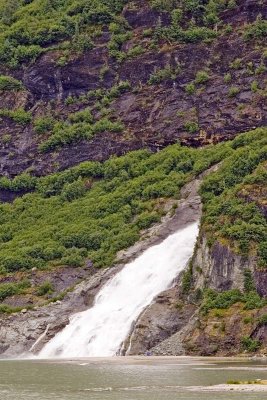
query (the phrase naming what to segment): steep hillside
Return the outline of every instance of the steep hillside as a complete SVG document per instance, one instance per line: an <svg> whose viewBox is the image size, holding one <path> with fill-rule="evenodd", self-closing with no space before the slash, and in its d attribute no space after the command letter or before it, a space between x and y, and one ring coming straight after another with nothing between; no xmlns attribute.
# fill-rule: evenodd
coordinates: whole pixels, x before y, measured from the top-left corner
<svg viewBox="0 0 267 400"><path fill-rule="evenodd" d="M256 338L257 320L265 314L266 300L267 227L266 223L267 99L267 3L255 0L93 0L31 0L0 0L0 201L0 318L8 322L7 315L62 300L82 281L95 274L98 268L116 265L118 252L131 246L146 235L147 229L167 215L173 215L179 203L180 189L210 167L218 164L218 171L206 177L200 191L203 204L203 215L199 240L192 262L176 292L171 307L187 307L193 317L189 342L179 339L188 353L200 353L210 343L214 354L223 340L218 333L213 344L211 324L217 309L223 309L228 316L237 315L241 310L256 310L243 318L253 318L233 336L229 351L241 351L242 336L259 342L256 351L267 342L265 333ZM259 325L263 331L266 321Z"/></svg>
<svg viewBox="0 0 267 400"><path fill-rule="evenodd" d="M97 0L93 2L81 1L26 1L13 0L7 4L3 2L0 30L1 94L1 135L2 143L0 172L7 176L15 176L25 171L40 175L66 168L86 160L104 160L115 154L121 155L128 151L146 147L154 151L177 141L194 146L218 142L255 127L266 124L266 50L265 46L267 7L264 2L248 0L235 2L226 0L206 1L197 0L189 1L117 1Z"/></svg>

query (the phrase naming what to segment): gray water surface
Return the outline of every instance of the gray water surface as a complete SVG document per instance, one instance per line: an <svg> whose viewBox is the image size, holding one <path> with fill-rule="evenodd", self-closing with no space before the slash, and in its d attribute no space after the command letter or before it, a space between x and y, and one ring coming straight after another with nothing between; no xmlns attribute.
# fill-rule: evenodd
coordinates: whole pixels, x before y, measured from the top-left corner
<svg viewBox="0 0 267 400"><path fill-rule="evenodd" d="M133 358L109 359L93 359L61 362L45 361L0 361L0 400L7 400L102 400L216 400L242 399L251 400L255 399L262 400L267 398L267 393L239 393L223 392L209 393L200 391L190 392L186 387L199 386L206 386L224 383L231 379L246 380L267 379L267 363L258 361L216 360L211 360L176 358Z"/></svg>

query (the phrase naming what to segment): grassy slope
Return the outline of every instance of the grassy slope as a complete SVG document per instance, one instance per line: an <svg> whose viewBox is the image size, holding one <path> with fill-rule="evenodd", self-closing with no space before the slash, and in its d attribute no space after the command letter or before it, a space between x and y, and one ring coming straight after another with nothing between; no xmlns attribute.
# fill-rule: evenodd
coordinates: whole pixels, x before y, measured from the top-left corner
<svg viewBox="0 0 267 400"><path fill-rule="evenodd" d="M83 265L86 258L90 258L97 267L108 266L114 262L117 251L133 244L139 237L140 230L149 226L161 218L166 198L179 198L179 189L185 183L214 163L224 160L222 167L206 179L202 188L202 194L205 206L203 222L210 237L229 241L234 249L247 255L252 252L258 256L260 269L266 265L266 252L267 224L256 201L249 202L238 195L243 186L250 183L266 184L267 130L263 128L239 136L234 141L201 149L192 149L173 144L155 155L145 151L132 152L123 157L111 159L103 164L87 162L69 170L43 178L36 178L30 184L35 187L33 192L15 200L13 204L2 204L0 208L1 233L0 238L0 262L2 274L11 274L17 271L26 271L34 267L43 269L64 265L76 266Z"/></svg>
<svg viewBox="0 0 267 400"><path fill-rule="evenodd" d="M27 271L34 267L41 269L63 265L82 266L88 257L99 267L111 265L118 250L129 246L137 240L142 229L159 220L163 212L165 198L179 197L179 187L210 165L224 159L224 167L205 181L202 191L205 206L203 222L210 238L226 241L237 251L246 254L252 253L258 256L260 269L266 265L266 222L262 213L263 189L266 184L266 129L259 129L229 143L198 150L182 148L178 145L171 146L155 155L145 151L134 152L102 164L88 162L61 173L43 178L36 178L26 174L18 177L13 181L4 178L0 180L1 188L17 191L24 189L33 191L12 203L0 205L0 269L2 276L20 271ZM60 49L63 58L58 60L64 64L72 52L82 52L94 46L94 40L104 27L110 31L109 54L120 64L127 56L121 48L131 36L131 29L121 17L121 10L127 2L122 0L68 1L56 0L34 1L12 0L10 2L0 1L0 62L3 69L18 68L35 60L39 55L52 49ZM236 7L235 2L224 0L206 1L204 8L200 0L184 1L150 0L154 8L168 13L169 23L165 26L158 25L144 34L149 37L150 50L157 49L158 42L183 43L204 41L208 42L218 35L223 35L236 28L222 24L221 14ZM63 125L47 119L35 121L35 129L41 133L53 132L42 144L42 151L93 136L95 130L122 130L119 122L113 124L107 119L101 121L100 126L95 126L99 121L93 121L88 110L86 114L70 115L70 119ZM267 34L266 21L259 19L237 34L244 35L244 40L264 40ZM151 79L157 83L170 78L174 71L166 68L155 72ZM21 286L2 288L2 301L9 293L22 292L28 289L27 282ZM24 125L30 122L31 116L19 109L12 117ZM8 81L2 76L2 84L5 89L21 90L20 81ZM104 92L99 97L105 108L116 95ZM203 72L196 77L202 85L208 77ZM191 124L188 128L192 133L199 128ZM250 194L248 203L243 191ZM260 66L264 71L264 60Z"/></svg>

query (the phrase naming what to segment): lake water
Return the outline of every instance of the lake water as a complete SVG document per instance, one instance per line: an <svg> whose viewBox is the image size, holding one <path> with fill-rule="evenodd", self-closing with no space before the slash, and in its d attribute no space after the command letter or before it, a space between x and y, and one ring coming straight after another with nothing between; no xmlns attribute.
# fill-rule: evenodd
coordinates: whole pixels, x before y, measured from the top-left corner
<svg viewBox="0 0 267 400"><path fill-rule="evenodd" d="M267 393L239 393L223 392L209 393L201 391L189 391L195 386L206 386L224 383L231 379L245 380L260 379L267 379L267 363L263 361L213 360L190 358L168 358L132 357L130 358L94 359L55 362L51 361L0 361L0 400L7 400L106 400L213 400L246 399L251 400L255 399L262 400L267 398Z"/></svg>

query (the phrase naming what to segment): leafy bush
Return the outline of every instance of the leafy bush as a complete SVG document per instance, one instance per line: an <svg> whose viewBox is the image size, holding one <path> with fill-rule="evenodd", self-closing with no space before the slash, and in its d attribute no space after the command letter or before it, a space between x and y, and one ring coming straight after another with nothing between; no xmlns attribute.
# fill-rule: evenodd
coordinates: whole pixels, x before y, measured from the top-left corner
<svg viewBox="0 0 267 400"><path fill-rule="evenodd" d="M258 181L260 185L266 185L267 177L263 171L262 166L267 157L266 148L267 140L265 127L244 135L239 136L232 142L231 147L235 149L235 154L226 160L220 170L206 178L202 186L201 191L205 209L204 218L204 224L206 232L214 240L224 238L234 250L248 256L251 252L256 250L258 253L258 265L263 268L266 264L265 251L264 251L267 238L267 223L257 204L253 202L247 202L240 194L244 185Z"/></svg>
<svg viewBox="0 0 267 400"><path fill-rule="evenodd" d="M119 122L112 122L106 118L98 121L92 125L88 123L84 122L78 122L71 125L67 124L59 123L55 124L53 131L51 136L38 147L41 152L47 152L59 147L66 145L82 140L88 140L92 138L96 133L100 133L106 131L115 132L119 132L123 130L123 125ZM73 118L79 118L82 116L77 116Z"/></svg>
<svg viewBox="0 0 267 400"><path fill-rule="evenodd" d="M244 288L245 292L249 293L250 292L255 291L255 286L252 274L250 270L246 269L244 272Z"/></svg>
<svg viewBox="0 0 267 400"><path fill-rule="evenodd" d="M205 313L212 309L226 309L233 305L234 304L243 300L243 296L241 292L239 290L235 289L223 292L219 292L219 293L211 289L209 289L204 292L204 299L203 303L201 307L201 310Z"/></svg>
<svg viewBox="0 0 267 400"><path fill-rule="evenodd" d="M36 133L41 134L46 133L52 130L54 126L55 122L53 118L48 116L44 117L42 117L34 120L34 129Z"/></svg>
<svg viewBox="0 0 267 400"><path fill-rule="evenodd" d="M22 82L10 76L8 76L0 75L0 90L7 91L15 90L16 91L21 90L23 89L23 85Z"/></svg>
<svg viewBox="0 0 267 400"><path fill-rule="evenodd" d="M260 18L255 21L255 22L251 24L245 29L244 36L245 40L257 39L261 39L266 37L267 35L267 21L263 19Z"/></svg>
<svg viewBox="0 0 267 400"><path fill-rule="evenodd" d="M199 126L197 122L193 121L187 121L184 125L185 130L190 133L195 133L199 130Z"/></svg>
<svg viewBox="0 0 267 400"><path fill-rule="evenodd" d="M29 288L31 286L29 281L25 281L27 280L17 283L6 283L0 284L0 300L1 302L8 297L18 294L24 293L25 289Z"/></svg>
<svg viewBox="0 0 267 400"><path fill-rule="evenodd" d="M167 80L175 80L180 71L180 69L179 67L173 68L169 65L167 65L162 69L156 69L154 73L150 75L148 82L150 85L155 84L157 84Z"/></svg>
<svg viewBox="0 0 267 400"><path fill-rule="evenodd" d="M14 111L6 109L1 109L0 112L0 116L7 117L12 119L17 123L22 125L26 125L31 122L32 117L30 112L27 112L23 109L20 108Z"/></svg>
<svg viewBox="0 0 267 400"><path fill-rule="evenodd" d="M15 178L19 181L5 179L2 183L11 190L15 188L30 187L35 191L15 200L13 204L0 204L0 217L5 216L1 226L0 245L0 269L11 272L35 267L41 269L49 265L66 265L79 266L83 264L86 257L90 258L96 267L106 266L114 262L117 251L129 246L138 240L140 230L146 228L159 220L162 210L157 203L157 199L177 196L182 185L198 172L221 160L229 149L229 145L222 144L217 146L199 150L186 148L176 145L171 146L154 155L146 149L130 153L122 157L114 157L102 164L95 162L86 162L67 170L45 177L38 178L27 176ZM107 122L101 122L101 129L107 126ZM11 209L6 214L7 207Z"/></svg>
<svg viewBox="0 0 267 400"><path fill-rule="evenodd" d="M267 314L264 314L258 318L258 325L261 326L266 326L267 324Z"/></svg>
<svg viewBox="0 0 267 400"><path fill-rule="evenodd" d="M229 88L228 95L229 97L233 97L237 96L237 95L240 91L241 90L237 87L233 86Z"/></svg>
<svg viewBox="0 0 267 400"><path fill-rule="evenodd" d="M140 230L148 227L159 220L163 210L159 199L177 197L182 186L195 176L224 159L224 163L217 172L206 178L201 193L204 203L203 222L209 236L212 231L212 237L217 237L218 233L231 237L233 242L243 239L256 240L255 245L266 242L264 231L266 224L260 217L260 212L255 205L251 205L233 195L228 199L227 189L231 190L248 178L265 158L264 141L266 137L266 130L262 128L241 136L233 141L199 149L188 148L175 144L153 154L146 149L129 153L122 157L114 157L101 164L96 162L85 162L72 168L44 177L36 178L26 174L19 176L12 180L1 177L0 186L10 190L29 189L33 192L15 200L12 204L0 204L1 231L0 236L0 270L11 272L35 267L41 269L51 265L82 265L87 257L98 267L110 265L114 262L117 251L134 243L139 237ZM247 298L242 298L243 305L249 308L258 306L262 300L249 293ZM99 122L98 129L108 128L110 121ZM226 213L224 225L219 222L221 212ZM261 181L266 178L261 169L257 169ZM238 229L243 218L242 230ZM82 123L93 128L92 124ZM265 254L263 245L261 255Z"/></svg>
<svg viewBox="0 0 267 400"><path fill-rule="evenodd" d="M37 295L39 296L43 296L48 294L52 294L54 290L54 288L51 282L49 281L47 281L45 282L39 286L36 292Z"/></svg>
<svg viewBox="0 0 267 400"><path fill-rule="evenodd" d="M207 72L205 71L201 71L197 72L195 79L195 83L198 84L203 84L207 82L210 78Z"/></svg>
<svg viewBox="0 0 267 400"><path fill-rule="evenodd" d="M192 263L190 263L188 268L187 269L184 273L182 279L182 290L183 294L188 294L190 290L192 285L193 273L193 267Z"/></svg>
<svg viewBox="0 0 267 400"><path fill-rule="evenodd" d="M245 350L249 352L254 352L261 346L261 342L253 339L248 336L244 336L241 340L241 344L244 351Z"/></svg>
<svg viewBox="0 0 267 400"><path fill-rule="evenodd" d="M196 89L194 82L190 82L192 83L188 83L185 87L185 90L187 93L191 95L195 93Z"/></svg>
<svg viewBox="0 0 267 400"><path fill-rule="evenodd" d="M85 110L80 111L69 115L68 118L70 122L75 123L84 122L88 123L92 123L93 122L93 118L90 110L89 109L85 109Z"/></svg>

